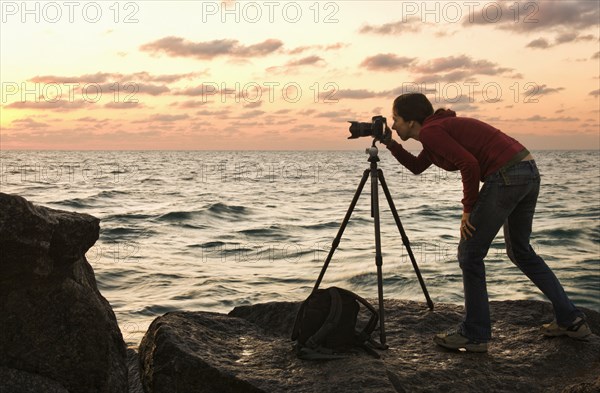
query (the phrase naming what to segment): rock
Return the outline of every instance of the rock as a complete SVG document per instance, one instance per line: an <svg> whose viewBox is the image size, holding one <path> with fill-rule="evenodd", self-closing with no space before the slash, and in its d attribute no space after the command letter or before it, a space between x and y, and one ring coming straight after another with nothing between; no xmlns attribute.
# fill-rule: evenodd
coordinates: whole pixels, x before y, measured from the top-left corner
<svg viewBox="0 0 600 393"><path fill-rule="evenodd" d="M126 348L114 314L108 302L98 291L93 271L84 254L99 237L99 220L89 215L66 212L35 206L19 196L0 193L0 248L3 252L0 268L0 366L41 376L56 382L72 393L112 393L127 392L127 375ZM4 391L4 380L0 378L0 391Z"/></svg>
<svg viewBox="0 0 600 393"><path fill-rule="evenodd" d="M391 348L384 355L384 360L389 371L397 376L397 382L405 391L492 392L512 391L541 392L559 392L569 384L591 381L600 373L599 357L600 353L600 314L590 310L585 310L595 335L587 341L579 341L565 337L545 338L539 332L540 325L553 319L552 307L549 303L537 301L507 301L490 303L493 327L493 339L486 354L459 353L443 349L430 341L433 335L459 323L462 318L462 306L443 304L436 304L436 310L430 313L424 304L393 300L386 303L386 308L389 312L388 342Z"/></svg>
<svg viewBox="0 0 600 393"><path fill-rule="evenodd" d="M0 367L0 391L3 393L38 393L42 392L47 393L69 393L64 387L55 381L51 380L39 375L30 373L24 371Z"/></svg>
<svg viewBox="0 0 600 393"><path fill-rule="evenodd" d="M594 335L585 342L564 337L544 338L539 332L539 325L553 319L551 304L538 301L514 301L490 302L495 334L487 354L460 353L446 350L432 343L432 335L458 324L462 317L462 306L438 303L431 312L424 303L398 300L385 300L388 350L380 351L382 359L376 359L366 354L357 354L348 359L321 361L303 361L296 358L289 337L299 303L277 302L235 308L229 315L203 312L180 312L168 313L156 319L150 326L140 345L140 357L143 383L147 393L184 392L478 392L486 391L503 392L523 391L532 392L587 392L597 386L600 373L600 314L591 310L586 310Z"/></svg>
<svg viewBox="0 0 600 393"><path fill-rule="evenodd" d="M144 393L143 387L141 381L139 358L139 355L137 351L131 348L127 348L128 362L128 393Z"/></svg>
<svg viewBox="0 0 600 393"><path fill-rule="evenodd" d="M564 389L563 389L561 393L596 393L600 392L600 376L598 376L595 381L576 384L568 386Z"/></svg>
<svg viewBox="0 0 600 393"><path fill-rule="evenodd" d="M143 384L146 392L158 393L175 392L237 392L241 393L262 392L383 392L395 393L394 388L387 378L384 365L381 360L368 357L345 359L334 362L304 362L297 360L288 337L272 335L269 331L241 318L206 312L172 312L158 318L152 323L140 346Z"/></svg>

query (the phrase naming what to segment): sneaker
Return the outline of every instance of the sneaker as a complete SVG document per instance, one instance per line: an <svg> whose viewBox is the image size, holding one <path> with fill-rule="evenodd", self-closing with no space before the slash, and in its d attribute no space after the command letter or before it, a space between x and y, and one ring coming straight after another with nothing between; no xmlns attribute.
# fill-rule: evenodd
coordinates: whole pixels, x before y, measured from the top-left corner
<svg viewBox="0 0 600 393"><path fill-rule="evenodd" d="M433 341L437 344L445 348L455 350L462 350L470 352L476 352L483 353L487 352L488 346L488 342L478 342L470 339L464 336L457 330L453 330L445 333L440 333L435 335Z"/></svg>
<svg viewBox="0 0 600 393"><path fill-rule="evenodd" d="M592 333L590 328L585 318L577 317L571 325L567 327L563 327L559 325L555 320L550 323L542 325L541 331L544 336L551 337L561 336L566 335L570 337L579 339L584 338L588 336Z"/></svg>

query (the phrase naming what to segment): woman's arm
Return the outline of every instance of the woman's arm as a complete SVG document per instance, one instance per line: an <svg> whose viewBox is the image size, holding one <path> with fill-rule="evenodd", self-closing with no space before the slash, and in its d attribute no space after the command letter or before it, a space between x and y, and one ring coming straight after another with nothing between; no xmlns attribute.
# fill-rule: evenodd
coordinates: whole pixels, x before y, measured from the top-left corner
<svg viewBox="0 0 600 393"><path fill-rule="evenodd" d="M431 162L424 151L421 151L419 155L415 156L403 148L402 145L393 140L390 140L387 147L391 152L394 157L404 166L414 174L419 174L426 170L432 163Z"/></svg>

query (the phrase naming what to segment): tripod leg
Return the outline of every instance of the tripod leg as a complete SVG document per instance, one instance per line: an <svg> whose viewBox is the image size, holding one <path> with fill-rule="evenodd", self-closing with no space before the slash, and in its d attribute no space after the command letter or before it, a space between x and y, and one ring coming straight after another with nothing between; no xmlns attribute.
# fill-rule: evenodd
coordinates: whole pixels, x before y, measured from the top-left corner
<svg viewBox="0 0 600 393"><path fill-rule="evenodd" d="M333 242L332 241L332 246L326 259L323 267L321 271L313 289L313 293L317 290L321 282L332 257L340 242L341 238L349 220L366 182L368 178L370 170L366 169L363 174L362 178L344 219L341 225L337 235Z"/></svg>
<svg viewBox="0 0 600 393"><path fill-rule="evenodd" d="M434 306L428 292L414 256L410 246L410 242L404 230L399 217L390 193L384 178L383 171L379 169L378 176L387 199L389 205L400 233L403 243L406 248L416 274L426 299L429 309L433 310Z"/></svg>
<svg viewBox="0 0 600 393"><path fill-rule="evenodd" d="M382 258L380 232L380 221L378 195L378 184L377 165L374 161L371 165L371 201L372 215L374 219L375 236L376 256L378 291L380 327L380 342L384 350L387 347L386 342L383 296L382 267L383 262Z"/></svg>

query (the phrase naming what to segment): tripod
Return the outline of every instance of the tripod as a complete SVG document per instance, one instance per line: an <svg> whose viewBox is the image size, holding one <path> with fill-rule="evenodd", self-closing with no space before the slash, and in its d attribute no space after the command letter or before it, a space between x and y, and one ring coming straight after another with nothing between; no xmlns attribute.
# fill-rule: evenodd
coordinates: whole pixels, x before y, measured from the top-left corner
<svg viewBox="0 0 600 393"><path fill-rule="evenodd" d="M377 273L380 328L380 341L382 349L387 349L385 331L383 297L382 268L383 263L381 249L379 209L378 190L378 181L380 182L399 231L404 245L411 260L414 269L426 299L429 309L433 311L433 303L429 295L412 251L410 247L410 243L402 225L383 175L383 171L376 166L379 161L378 152L374 139L372 147L365 150L369 156L370 168L365 170L357 190L337 234L314 287L313 292L317 290L327 269L333 255L339 244L344 231L362 191L370 173L371 181L371 215L374 219L375 239L376 254L375 261L377 268Z"/></svg>

